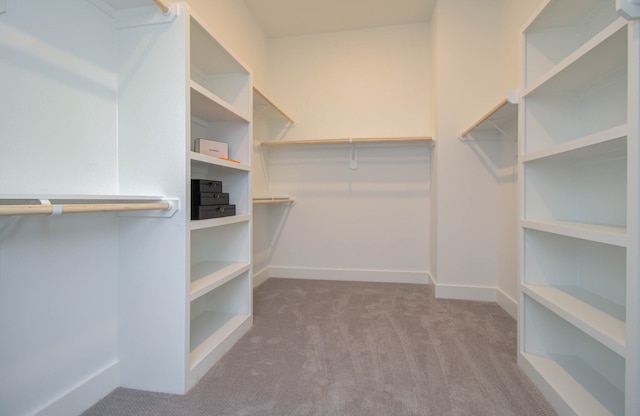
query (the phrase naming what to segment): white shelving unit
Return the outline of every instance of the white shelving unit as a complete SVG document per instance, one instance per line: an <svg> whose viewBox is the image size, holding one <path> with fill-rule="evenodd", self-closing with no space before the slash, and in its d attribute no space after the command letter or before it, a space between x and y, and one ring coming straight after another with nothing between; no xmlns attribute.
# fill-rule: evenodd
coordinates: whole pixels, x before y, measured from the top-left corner
<svg viewBox="0 0 640 416"><path fill-rule="evenodd" d="M165 15L150 1L145 4L112 1L122 62L119 107L119 139L124 156L121 168L121 184L135 183L169 189L164 193L178 195L182 209L173 221L162 226L151 223L125 233L122 239L122 332L120 340L122 383L126 387L185 394L252 325L251 227L252 213L251 189L252 111L251 72L216 39L213 33L186 3L170 3L171 12ZM236 216L191 221L191 179L219 180L236 208ZM230 160L223 160L194 152L197 138L228 142Z"/></svg>
<svg viewBox="0 0 640 416"><path fill-rule="evenodd" d="M251 73L224 48L192 13L188 13L190 78L189 83L191 119L188 159L190 164L189 179L206 179L223 181L223 191L229 193L231 203L236 205L236 216L204 220L191 221L189 226L190 268L189 312L190 320L188 386L193 385L226 350L227 340L237 338L246 331L252 322L251 245L251 231L250 224L252 207L250 186L251 158ZM225 141L229 144L229 158L238 162L222 160L194 152L197 138Z"/></svg>
<svg viewBox="0 0 640 416"><path fill-rule="evenodd" d="M640 410L637 396L638 384L638 186L638 25L617 15L614 0L548 0L523 30L523 83L521 87L519 160L520 182L520 235L519 364L561 415L636 415Z"/></svg>

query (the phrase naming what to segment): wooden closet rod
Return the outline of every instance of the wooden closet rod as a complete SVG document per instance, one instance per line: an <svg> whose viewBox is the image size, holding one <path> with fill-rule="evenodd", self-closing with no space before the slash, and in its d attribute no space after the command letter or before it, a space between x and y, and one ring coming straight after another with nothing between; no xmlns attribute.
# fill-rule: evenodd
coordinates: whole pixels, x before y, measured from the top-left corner
<svg viewBox="0 0 640 416"><path fill-rule="evenodd" d="M168 13L172 10L171 9L164 1L160 0L153 0L162 11L165 14L170 14Z"/></svg>
<svg viewBox="0 0 640 416"><path fill-rule="evenodd" d="M0 205L0 216L27 215L56 215L70 213L118 212L131 211L164 210L170 210L173 206L172 202L160 202L156 203L107 203L85 204L65 204L43 205Z"/></svg>

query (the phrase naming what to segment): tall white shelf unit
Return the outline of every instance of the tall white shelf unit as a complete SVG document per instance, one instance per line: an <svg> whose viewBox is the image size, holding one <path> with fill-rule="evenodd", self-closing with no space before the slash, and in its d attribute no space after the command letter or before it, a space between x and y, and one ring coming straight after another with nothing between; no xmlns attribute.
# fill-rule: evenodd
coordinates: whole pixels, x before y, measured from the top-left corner
<svg viewBox="0 0 640 416"><path fill-rule="evenodd" d="M614 0L547 0L523 30L523 73L521 89L519 158L520 178L520 275L518 363L561 415L636 415L640 412L638 368L638 101L639 24L635 21L627 21L617 13Z"/></svg>
<svg viewBox="0 0 640 416"><path fill-rule="evenodd" d="M121 229L120 266L121 277L119 330L120 378L123 386L141 389L177 393L187 392L252 325L251 228L252 211L251 196L252 84L250 71L223 46L191 8L184 3L172 3L170 12L165 14L152 3L90 0L107 8L114 18L120 54L118 114L119 165L120 185L125 191L131 186L154 189L159 188L165 193L179 196L180 212L169 222L149 222L133 224ZM191 220L191 179L220 180L236 209L236 216L204 220ZM229 143L229 162L194 152L196 138L220 140Z"/></svg>

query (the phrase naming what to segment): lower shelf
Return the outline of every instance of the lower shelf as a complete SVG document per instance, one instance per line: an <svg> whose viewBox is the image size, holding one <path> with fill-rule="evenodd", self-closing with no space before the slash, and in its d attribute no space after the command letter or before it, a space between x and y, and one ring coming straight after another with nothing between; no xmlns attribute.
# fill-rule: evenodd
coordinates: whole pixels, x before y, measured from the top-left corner
<svg viewBox="0 0 640 416"><path fill-rule="evenodd" d="M561 400L577 415L624 415L625 404L624 393L617 388L592 368L584 361L574 356L556 355L547 357L528 353L521 353L521 366L533 381L537 381L541 379L556 392ZM543 393L547 389L543 386L538 386ZM547 397L550 402L554 402L553 398ZM533 370L537 374L530 374Z"/></svg>
<svg viewBox="0 0 640 416"><path fill-rule="evenodd" d="M211 261L206 261L192 265L191 272L190 299L191 301L228 282L246 271L250 270L250 264L246 263Z"/></svg>
<svg viewBox="0 0 640 416"><path fill-rule="evenodd" d="M624 356L626 352L626 327L625 322L602 310L614 310L619 317L618 305L609 306L613 303L588 292L578 287L554 287L534 285L522 285L523 292L543 305L618 354ZM592 306L594 304L602 307L600 308Z"/></svg>
<svg viewBox="0 0 640 416"><path fill-rule="evenodd" d="M555 308L551 309L525 293L522 305L522 336L520 344L519 363L525 371L560 414L591 415L624 415L625 407L625 358L564 318L565 312L556 313Z"/></svg>
<svg viewBox="0 0 640 416"><path fill-rule="evenodd" d="M232 224L245 222L249 222L251 219L250 215L237 215L226 217L202 220L194 220L190 221L189 229L196 230L227 225Z"/></svg>
<svg viewBox="0 0 640 416"><path fill-rule="evenodd" d="M523 228L545 232L570 237L588 240L605 244L609 244L622 247L626 247L628 243L627 239L626 228L622 227L571 221L541 220L523 220L521 224Z"/></svg>
<svg viewBox="0 0 640 416"><path fill-rule="evenodd" d="M236 314L206 311L200 314L198 317L191 321L191 329L190 344L192 347L190 355L190 368L194 368L198 364L225 341L236 330L241 327L244 322L252 318L249 314Z"/></svg>
<svg viewBox="0 0 640 416"><path fill-rule="evenodd" d="M200 370L209 368L238 338L238 333L251 326L252 318L252 289L250 271L239 272L240 270L251 268L247 265L231 265L235 270L236 277L230 278L228 274L223 280L229 280L190 302L190 334L189 339L190 357L190 367L192 371L197 365Z"/></svg>

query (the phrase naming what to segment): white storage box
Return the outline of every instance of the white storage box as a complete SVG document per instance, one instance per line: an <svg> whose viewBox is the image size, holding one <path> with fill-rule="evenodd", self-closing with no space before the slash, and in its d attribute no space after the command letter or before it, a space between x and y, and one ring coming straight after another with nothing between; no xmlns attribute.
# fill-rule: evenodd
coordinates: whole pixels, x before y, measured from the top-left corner
<svg viewBox="0 0 640 416"><path fill-rule="evenodd" d="M228 158L228 143L198 138L195 143L195 151L199 153L214 157L223 158Z"/></svg>

